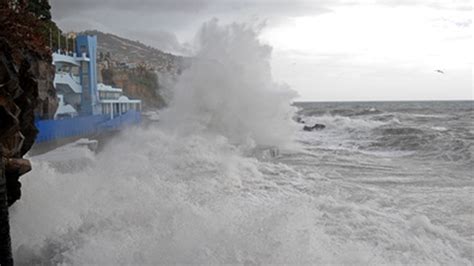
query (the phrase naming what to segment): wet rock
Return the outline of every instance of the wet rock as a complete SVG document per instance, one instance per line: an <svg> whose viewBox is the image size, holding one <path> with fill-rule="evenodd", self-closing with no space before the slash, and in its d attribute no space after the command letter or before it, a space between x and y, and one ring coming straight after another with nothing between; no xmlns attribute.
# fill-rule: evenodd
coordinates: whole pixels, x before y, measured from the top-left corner
<svg viewBox="0 0 474 266"><path fill-rule="evenodd" d="M305 131L317 131L325 129L327 127L323 124L315 124L312 126L304 126L303 129Z"/></svg>
<svg viewBox="0 0 474 266"><path fill-rule="evenodd" d="M295 118L294 116L294 120L298 123L303 124L305 124L305 122L301 117L297 116Z"/></svg>
<svg viewBox="0 0 474 266"><path fill-rule="evenodd" d="M15 173L21 175L22 175L30 171L31 171L31 162L30 164L29 160L23 159L8 159L6 162L5 171L7 174L10 173Z"/></svg>
<svg viewBox="0 0 474 266"><path fill-rule="evenodd" d="M31 165L29 161L25 159L7 159L5 162L5 169L4 173L7 178L6 186L7 188L7 198L8 206L11 206L16 200L20 199L21 195L21 184L19 181L19 177L30 171L31 171Z"/></svg>
<svg viewBox="0 0 474 266"><path fill-rule="evenodd" d="M8 209L21 195L21 184L19 180L20 176L29 171L31 167L28 161L22 158L34 143L37 133L35 125L35 109L39 103L47 103L39 106L38 116L48 118L54 116L56 97L53 85L54 67L51 62L51 50L46 45L41 32L42 20L32 12L27 12L28 1L0 1L0 136L0 265L13 265L10 234ZM47 96L42 98L39 92Z"/></svg>
<svg viewBox="0 0 474 266"><path fill-rule="evenodd" d="M19 181L20 176L29 171L30 167L27 161L22 158L34 143L37 133L35 125L35 108L40 104L36 115L45 118L50 118L56 111L56 97L53 86L54 68L51 64L51 58L43 56L32 50L20 49L11 44L9 40L0 37L0 152L2 156L2 162L4 169L3 177L6 182L8 205L12 205L21 195L20 191L21 185ZM40 91L43 97L39 96Z"/></svg>

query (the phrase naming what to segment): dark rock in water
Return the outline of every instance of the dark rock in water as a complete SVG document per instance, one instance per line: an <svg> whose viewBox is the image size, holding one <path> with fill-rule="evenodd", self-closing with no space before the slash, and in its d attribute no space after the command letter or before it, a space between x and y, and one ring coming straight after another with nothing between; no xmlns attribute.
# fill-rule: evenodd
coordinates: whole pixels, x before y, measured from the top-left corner
<svg viewBox="0 0 474 266"><path fill-rule="evenodd" d="M305 122L300 116L296 116L292 119L298 123L305 124Z"/></svg>
<svg viewBox="0 0 474 266"><path fill-rule="evenodd" d="M312 126L304 126L303 129L305 131L311 131L322 130L326 128L326 126L322 124L316 124Z"/></svg>

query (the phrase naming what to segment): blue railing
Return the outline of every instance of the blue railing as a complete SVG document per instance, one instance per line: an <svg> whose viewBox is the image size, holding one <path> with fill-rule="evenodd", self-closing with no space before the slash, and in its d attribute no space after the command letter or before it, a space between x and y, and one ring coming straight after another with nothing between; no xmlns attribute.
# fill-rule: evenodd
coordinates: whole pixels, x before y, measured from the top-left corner
<svg viewBox="0 0 474 266"><path fill-rule="evenodd" d="M108 115L97 115L71 118L56 120L40 120L36 121L36 126L39 132L36 138L36 143L47 142L65 138L85 136L112 130L117 130L123 127L138 124L141 120L141 113L131 110L126 113L111 120Z"/></svg>
<svg viewBox="0 0 474 266"><path fill-rule="evenodd" d="M108 120L99 124L99 127L98 127L100 131L113 130L117 130L123 127L138 124L141 122L141 113L133 110L129 110L128 112L123 114L120 116L113 118L115 119Z"/></svg>

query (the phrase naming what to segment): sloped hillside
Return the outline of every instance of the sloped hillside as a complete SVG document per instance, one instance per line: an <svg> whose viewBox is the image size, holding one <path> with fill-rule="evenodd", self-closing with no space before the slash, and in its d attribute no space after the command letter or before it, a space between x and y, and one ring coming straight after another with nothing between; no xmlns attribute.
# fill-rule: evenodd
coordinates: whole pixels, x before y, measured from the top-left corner
<svg viewBox="0 0 474 266"><path fill-rule="evenodd" d="M104 33L99 31L85 31L86 34L96 35L98 39L98 52L105 54L109 53L113 59L119 62L134 64L144 63L153 67L156 71L164 73L164 72L172 74L179 74L186 65L188 60L187 58L167 53L155 48L136 41L134 41L108 33Z"/></svg>
<svg viewBox="0 0 474 266"><path fill-rule="evenodd" d="M167 104L160 93L163 88L163 83L159 81L159 76L165 76L173 80L190 64L190 58L170 54L136 41L131 40L111 34L98 31L86 31L85 34L96 35L98 40L98 66L99 82L118 87L123 89L125 94L130 97L142 100L146 109L163 107Z"/></svg>

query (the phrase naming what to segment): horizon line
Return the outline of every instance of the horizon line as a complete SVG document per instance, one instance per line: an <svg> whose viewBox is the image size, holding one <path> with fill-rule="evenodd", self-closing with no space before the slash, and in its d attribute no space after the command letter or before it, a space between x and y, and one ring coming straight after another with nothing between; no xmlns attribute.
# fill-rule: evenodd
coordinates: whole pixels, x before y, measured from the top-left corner
<svg viewBox="0 0 474 266"><path fill-rule="evenodd" d="M451 99L445 100L447 99L440 100L436 100L432 99L434 100L296 100L292 102L294 103L299 102L297 103L314 102L324 103L337 102L455 102L470 101L474 102L474 99Z"/></svg>

